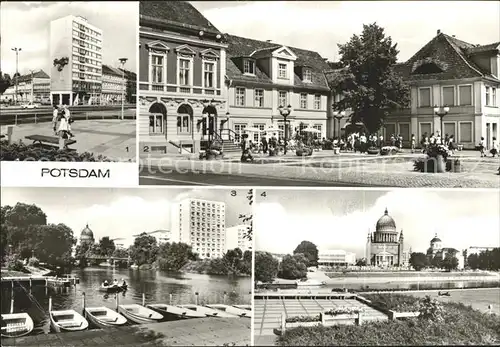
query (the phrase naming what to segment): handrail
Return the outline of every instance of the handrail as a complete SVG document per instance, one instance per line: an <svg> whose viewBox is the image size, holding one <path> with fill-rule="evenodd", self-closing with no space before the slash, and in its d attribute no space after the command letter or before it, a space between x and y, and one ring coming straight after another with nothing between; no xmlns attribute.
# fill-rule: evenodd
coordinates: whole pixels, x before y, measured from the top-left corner
<svg viewBox="0 0 500 347"><path fill-rule="evenodd" d="M230 141L234 142L237 137L237 136L241 136L233 130L231 129L220 129L220 134L222 138L222 136L224 131L227 132L228 136Z"/></svg>

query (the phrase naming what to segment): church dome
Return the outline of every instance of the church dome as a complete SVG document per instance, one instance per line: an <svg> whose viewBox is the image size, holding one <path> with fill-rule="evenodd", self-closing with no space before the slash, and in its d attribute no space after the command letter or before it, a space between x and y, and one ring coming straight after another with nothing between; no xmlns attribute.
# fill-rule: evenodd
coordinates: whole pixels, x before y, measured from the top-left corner
<svg viewBox="0 0 500 347"><path fill-rule="evenodd" d="M388 215L388 211L386 208L383 216L377 221L376 226L376 231L378 232L391 231L396 232L396 226L395 222L392 217Z"/></svg>
<svg viewBox="0 0 500 347"><path fill-rule="evenodd" d="M440 242L442 242L441 239L438 238L436 233L435 236L431 241L431 243Z"/></svg>
<svg viewBox="0 0 500 347"><path fill-rule="evenodd" d="M93 240L94 238L93 232L92 231L87 224L85 228L81 231L81 234L80 239L85 240Z"/></svg>

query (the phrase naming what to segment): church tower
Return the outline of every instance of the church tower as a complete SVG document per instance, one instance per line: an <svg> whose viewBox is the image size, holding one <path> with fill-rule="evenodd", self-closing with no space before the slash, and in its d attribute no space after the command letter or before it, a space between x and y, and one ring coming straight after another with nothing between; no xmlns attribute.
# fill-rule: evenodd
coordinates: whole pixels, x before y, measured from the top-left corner
<svg viewBox="0 0 500 347"><path fill-rule="evenodd" d="M399 238L398 255L398 266L402 266L404 261L404 241L403 230L402 228L400 234Z"/></svg>
<svg viewBox="0 0 500 347"><path fill-rule="evenodd" d="M369 230L368 231L366 246L366 250L365 253L366 261L367 265L371 265L371 234Z"/></svg>

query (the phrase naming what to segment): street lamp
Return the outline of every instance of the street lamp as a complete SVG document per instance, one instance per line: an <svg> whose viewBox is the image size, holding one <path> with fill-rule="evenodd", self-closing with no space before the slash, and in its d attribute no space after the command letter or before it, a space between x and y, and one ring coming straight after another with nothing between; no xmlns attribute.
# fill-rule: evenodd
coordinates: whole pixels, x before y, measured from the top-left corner
<svg viewBox="0 0 500 347"><path fill-rule="evenodd" d="M440 136L442 140L443 134L443 118L449 113L450 109L449 107L445 105L444 107L439 107L435 106L434 109L434 111L435 115L439 116L440 120L440 128L441 132Z"/></svg>
<svg viewBox="0 0 500 347"><path fill-rule="evenodd" d="M288 129L287 125L288 125L287 121L287 117L291 114L292 108L290 104L286 107L285 107L281 105L278 108L280 114L283 118L284 126L284 155L286 155L287 151Z"/></svg>
<svg viewBox="0 0 500 347"><path fill-rule="evenodd" d="M33 104L34 100L34 70L30 70L31 74L31 101Z"/></svg>
<svg viewBox="0 0 500 347"><path fill-rule="evenodd" d="M18 78L19 74L18 69L18 61L19 53L22 49L17 47L13 47L15 48L10 49L16 52L16 70L15 87L15 101L17 105L18 83Z"/></svg>
<svg viewBox="0 0 500 347"><path fill-rule="evenodd" d="M341 119L345 117L346 114L345 111L337 112L339 111L334 111L333 114L334 118L337 120L338 124L338 138L340 138L340 123ZM335 134L335 121L334 123L334 136Z"/></svg>
<svg viewBox="0 0 500 347"><path fill-rule="evenodd" d="M124 103L125 85L125 73L124 66L128 59L129 58L120 58L119 60L122 66L122 88L121 107L121 119L124 120Z"/></svg>
<svg viewBox="0 0 500 347"><path fill-rule="evenodd" d="M222 119L220 122L220 129L219 131L222 138L222 132L224 124L228 122L230 118L230 113L228 112L226 112L225 117L225 119Z"/></svg>

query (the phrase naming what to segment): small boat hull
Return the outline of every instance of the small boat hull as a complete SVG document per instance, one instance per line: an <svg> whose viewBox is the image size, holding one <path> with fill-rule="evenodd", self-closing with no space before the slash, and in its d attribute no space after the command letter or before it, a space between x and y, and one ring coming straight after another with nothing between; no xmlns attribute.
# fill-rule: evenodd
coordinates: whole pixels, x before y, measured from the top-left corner
<svg viewBox="0 0 500 347"><path fill-rule="evenodd" d="M163 315L166 320L174 320L194 318L201 318L206 317L206 315L186 308L182 308L178 306L169 305L163 304L150 304L145 306Z"/></svg>
<svg viewBox="0 0 500 347"><path fill-rule="evenodd" d="M98 289L102 292L111 293L126 291L128 288L128 287L126 284L122 286L116 285L102 286Z"/></svg>
<svg viewBox="0 0 500 347"><path fill-rule="evenodd" d="M248 310L242 309L227 305L223 304L210 304L205 306L213 309L222 311L228 314L233 315L240 317L252 318L252 312Z"/></svg>
<svg viewBox="0 0 500 347"><path fill-rule="evenodd" d="M115 326L119 326L123 325L127 323L127 319L120 314L106 307L86 307L85 310L85 318L93 325L99 328L103 328Z"/></svg>
<svg viewBox="0 0 500 347"><path fill-rule="evenodd" d="M250 305L232 305L237 308L246 310L251 311L252 311L252 306Z"/></svg>
<svg viewBox="0 0 500 347"><path fill-rule="evenodd" d="M131 321L135 323L140 324L152 323L157 322L163 319L163 316L159 313L146 307L140 305L134 304L129 305L118 305L118 312L126 318Z"/></svg>
<svg viewBox="0 0 500 347"><path fill-rule="evenodd" d="M80 314L73 310L65 310L63 311L51 311L49 312L51 327L54 332L79 331L84 330L88 328L88 321Z"/></svg>
<svg viewBox="0 0 500 347"><path fill-rule="evenodd" d="M233 318L238 316L230 314L229 314L225 312L218 310L213 309L208 307L196 305L188 304L186 305L179 305L179 307L185 308L204 314L208 317L216 317Z"/></svg>
<svg viewBox="0 0 500 347"><path fill-rule="evenodd" d="M20 337L25 336L32 332L34 325L32 318L26 313L15 313L11 314L2 314L1 317L2 321L1 326L1 337Z"/></svg>

